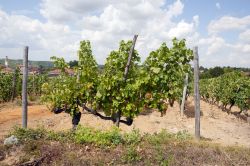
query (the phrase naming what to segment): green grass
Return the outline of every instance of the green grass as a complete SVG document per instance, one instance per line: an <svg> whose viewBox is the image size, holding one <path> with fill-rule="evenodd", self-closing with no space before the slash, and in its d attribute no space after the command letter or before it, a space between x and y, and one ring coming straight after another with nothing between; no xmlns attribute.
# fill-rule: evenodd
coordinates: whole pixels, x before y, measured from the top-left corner
<svg viewBox="0 0 250 166"><path fill-rule="evenodd" d="M13 135L14 135L22 142L30 140L38 140L40 139L57 141L66 142L73 142L78 144L82 144L89 143L101 146L109 146L113 145L115 146L121 144L137 144L141 141L141 137L142 137L139 131L140 130L133 130L132 132L123 134L120 132L119 128L115 127L109 130L103 130L105 131L95 129L88 127L84 127L80 125L79 125L75 131L70 131L58 132L46 130L45 128L41 127L34 129L27 129L15 127L13 129L8 136Z"/></svg>
<svg viewBox="0 0 250 166"><path fill-rule="evenodd" d="M16 165L27 162L33 159L43 158L42 165L50 165L51 161L55 165L139 165L160 165L164 166L171 165L227 165L241 163L238 165L250 165L250 149L237 146L224 147L207 140L202 140L198 142L193 139L191 135L184 131L172 134L165 130L154 134L143 134L138 130L135 129L128 133L124 133L115 127L108 130L99 130L92 128L79 125L75 131L67 131L61 132L49 131L41 127L34 129L25 129L15 127L9 135L15 135L20 141L19 145L7 146L0 146L0 154L5 154L6 157L13 152L19 152L19 156L18 163L15 163Z"/></svg>
<svg viewBox="0 0 250 166"><path fill-rule="evenodd" d="M109 130L99 130L92 128L79 125L75 131L70 131L72 130L61 132L49 131L42 127L39 127L35 129L27 129L16 127L15 126L8 136L15 135L20 141L37 140L41 139L48 140L67 142L73 142L79 144L89 143L102 146L106 146L123 144L130 145L136 145L140 143L143 139L147 141L152 144L160 144L175 140L181 141L190 140L193 138L185 131L175 134L171 134L165 130L163 130L159 133L142 135L139 130L132 130L131 132L122 134L119 128L114 127Z"/></svg>

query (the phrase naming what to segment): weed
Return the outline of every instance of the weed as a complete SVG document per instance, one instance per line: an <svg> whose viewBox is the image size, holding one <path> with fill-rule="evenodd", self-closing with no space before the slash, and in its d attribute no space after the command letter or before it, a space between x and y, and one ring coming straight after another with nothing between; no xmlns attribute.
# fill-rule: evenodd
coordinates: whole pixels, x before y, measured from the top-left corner
<svg viewBox="0 0 250 166"><path fill-rule="evenodd" d="M129 147L128 145L128 149L127 147L125 153L122 157L122 161L125 163L131 163L139 161L142 159L140 155L137 151L135 146L131 145Z"/></svg>
<svg viewBox="0 0 250 166"><path fill-rule="evenodd" d="M73 139L75 135L75 133L71 131L61 132L48 131L46 134L46 138L45 139L56 141L66 142L69 141L74 141Z"/></svg>
<svg viewBox="0 0 250 166"><path fill-rule="evenodd" d="M179 131L175 136L177 140L182 140L180 141L184 140L188 140L192 138L190 134L189 135L188 131L184 130L183 131Z"/></svg>
<svg viewBox="0 0 250 166"><path fill-rule="evenodd" d="M125 133L124 136L124 142L127 144L131 145L131 144L135 145L141 142L141 139L142 137L139 130L133 129L132 132L128 133Z"/></svg>
<svg viewBox="0 0 250 166"><path fill-rule="evenodd" d="M90 128L79 126L75 133L75 134L74 138L77 143L93 143L99 145L117 145L121 143L122 143L122 136L120 133L118 128L116 127L115 127L110 130L105 131L97 130Z"/></svg>
<svg viewBox="0 0 250 166"><path fill-rule="evenodd" d="M179 132L176 134L171 134L164 130L157 134L147 134L142 136L138 130L134 130L130 133L122 134L118 128L113 128L110 130L104 131L86 127L80 126L74 131L60 132L48 131L43 128L32 129L14 128L10 135L14 135L21 141L21 145L13 146L9 147L4 145L0 146L0 157L2 157L1 165L4 160L8 161L9 155L14 155L18 156L18 163L23 163L37 159L41 156L44 157L40 162L45 165L51 165L52 161L56 165L117 165L121 164L134 165L190 165L216 165L214 164L225 165L235 164L244 165L250 165L250 153L249 148L237 147L221 147L220 145L211 143L204 140L197 142L193 141L191 136L185 131ZM79 143L85 143L85 145L79 145Z"/></svg>
<svg viewBox="0 0 250 166"><path fill-rule="evenodd" d="M173 159L173 155L168 155L164 154L164 150L165 151L162 147L163 146L156 146L156 154L155 158L159 165L162 166L167 166L171 164L174 158Z"/></svg>
<svg viewBox="0 0 250 166"><path fill-rule="evenodd" d="M165 130L163 130L159 133L156 133L152 135L149 135L149 134L145 136L146 139L149 143L154 145L161 144L169 140L169 139L173 139L174 137L174 135L169 133Z"/></svg>
<svg viewBox="0 0 250 166"><path fill-rule="evenodd" d="M39 151L41 144L40 142L32 140L25 142L23 149L23 151L31 155L39 156L40 155L40 151Z"/></svg>
<svg viewBox="0 0 250 166"><path fill-rule="evenodd" d="M19 140L23 141L32 140L37 140L45 137L46 133L46 130L44 128L32 129L26 129L17 127L13 127L15 128L11 131L10 135L12 135L16 136Z"/></svg>
<svg viewBox="0 0 250 166"><path fill-rule="evenodd" d="M33 95L29 95L28 98L29 101L33 102L37 100L37 97Z"/></svg>

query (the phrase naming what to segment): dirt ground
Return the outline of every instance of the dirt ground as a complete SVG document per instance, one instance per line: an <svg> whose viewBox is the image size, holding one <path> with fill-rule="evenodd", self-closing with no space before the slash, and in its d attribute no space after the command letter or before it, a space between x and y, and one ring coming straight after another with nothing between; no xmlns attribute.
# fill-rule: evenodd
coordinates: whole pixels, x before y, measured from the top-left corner
<svg viewBox="0 0 250 166"><path fill-rule="evenodd" d="M228 145L238 145L250 148L250 124L234 115L222 111L215 106L209 104L201 100L201 136L213 142L227 146ZM122 131L130 131L134 128L139 130L144 133L153 133L161 131L163 128L170 132L175 133L186 130L192 135L194 135L194 116L193 99L187 100L185 115L182 119L179 113L179 106L176 104L168 109L164 117L160 117L160 113L155 111L146 113L135 118L132 126L127 126L122 123L120 127ZM44 126L45 128L52 129L57 131L70 129L72 127L71 122L71 117L67 114L63 113L59 114L54 114L47 110L46 105L32 105L28 107L28 127L33 127ZM0 138L4 137L12 127L16 125L21 126L21 107L10 103L0 105ZM107 129L113 126L113 123L109 121L105 121L84 111L81 120L79 124L86 125L100 129ZM234 111L237 111L237 108L233 108Z"/></svg>

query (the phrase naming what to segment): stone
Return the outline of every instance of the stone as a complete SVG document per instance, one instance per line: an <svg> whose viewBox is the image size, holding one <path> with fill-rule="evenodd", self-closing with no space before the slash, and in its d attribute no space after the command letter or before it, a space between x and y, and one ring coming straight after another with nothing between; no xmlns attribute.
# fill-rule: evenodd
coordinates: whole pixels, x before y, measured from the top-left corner
<svg viewBox="0 0 250 166"><path fill-rule="evenodd" d="M9 145L18 144L19 140L18 142L18 139L13 135L9 137L4 140L4 145Z"/></svg>

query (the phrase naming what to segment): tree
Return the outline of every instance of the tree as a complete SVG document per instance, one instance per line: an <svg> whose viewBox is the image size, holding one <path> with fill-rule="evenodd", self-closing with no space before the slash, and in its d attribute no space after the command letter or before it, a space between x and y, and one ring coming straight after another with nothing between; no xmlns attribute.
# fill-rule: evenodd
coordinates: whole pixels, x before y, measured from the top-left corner
<svg viewBox="0 0 250 166"><path fill-rule="evenodd" d="M155 51L152 51L149 56L146 60L143 65L143 69L147 74L149 78L145 77L148 85L147 84L146 89L150 95L149 100L149 104L152 108L156 108L162 112L167 109L167 105L163 104L165 99L169 99L171 107L175 100L180 100L183 86L183 82L185 74L191 72L191 67L189 63L193 58L192 51L186 47L185 40L177 40L175 37L172 41L173 45L172 49L167 47L166 43L163 43L160 48Z"/></svg>
<svg viewBox="0 0 250 166"><path fill-rule="evenodd" d="M214 78L201 80L200 83L201 95L203 99L208 102L219 105L219 102L223 104L219 107L230 112L232 106L236 105L241 109L240 113L241 112L246 109L249 109L250 107L249 101L250 97L250 78L237 71L232 71L234 72L227 73L221 76ZM230 106L228 110L227 107L229 104L230 104Z"/></svg>
<svg viewBox="0 0 250 166"><path fill-rule="evenodd" d="M185 40L181 40L173 39L173 48L168 48L164 42L158 50L152 52L143 65L139 67L140 59L138 52L133 48L137 37L136 35L133 41L121 41L119 49L111 52L107 58L102 73L98 73L98 66L92 54L90 43L89 41L81 41L78 53L78 67L76 68L77 76L69 77L65 71L68 66L62 58L53 58L56 66L62 70L62 74L53 80L48 84L44 84L44 97L45 101L52 103L53 108L56 113L64 111L70 113L73 117L73 125L78 124L81 114L79 110L79 106L93 114L105 120L112 120L118 127L120 122L129 125L133 124L133 119L144 107L147 102L154 108L157 108L161 111L166 108L162 101L166 99L173 101L181 97L184 75L192 70L189 63L192 58L192 51L186 48ZM100 114L97 110L104 110L105 116ZM125 116L126 120L120 119Z"/></svg>
<svg viewBox="0 0 250 166"><path fill-rule="evenodd" d="M224 74L224 72L223 68L216 66L218 67L215 67L211 69L209 69L209 72L212 78L217 77Z"/></svg>
<svg viewBox="0 0 250 166"><path fill-rule="evenodd" d="M96 98L96 102L97 108L104 110L105 115L110 116L118 127L119 125L121 115L127 118L130 122L132 118L138 114L141 107L139 96L139 88L137 80L139 77L138 73L139 67L138 63L140 62L140 58L136 50L133 51L129 70L127 74L127 81L124 80L124 71L126 67L130 50L132 45L132 41L125 42L121 40L119 49L111 52L107 59L104 67L103 74L101 75L99 84L97 90Z"/></svg>
<svg viewBox="0 0 250 166"><path fill-rule="evenodd" d="M79 123L81 116L81 112L80 114L79 108L82 102L90 101L94 99L97 77L97 64L92 54L90 43L89 41L80 41L80 48L78 52L79 61L78 62L78 66L77 70L78 76L69 76L65 70L69 67L63 58L51 57L54 62L55 67L61 70L61 74L57 77L50 80L50 82L43 84L42 91L43 89L42 101L49 104L52 111L56 113L60 113L60 112L64 111L72 116L72 123L74 127Z"/></svg>
<svg viewBox="0 0 250 166"><path fill-rule="evenodd" d="M77 78L77 87L78 85L80 90L81 96L80 95L79 98L80 102L83 103L90 102L91 104L94 100L95 94L96 94L96 90L98 83L98 66L93 54L92 53L90 42L87 40L85 41L81 41L80 44L80 48L78 52L78 56L79 60L78 59Z"/></svg>
<svg viewBox="0 0 250 166"><path fill-rule="evenodd" d="M69 64L70 68L77 67L78 65L78 61L76 60L72 60L74 61L69 61Z"/></svg>

